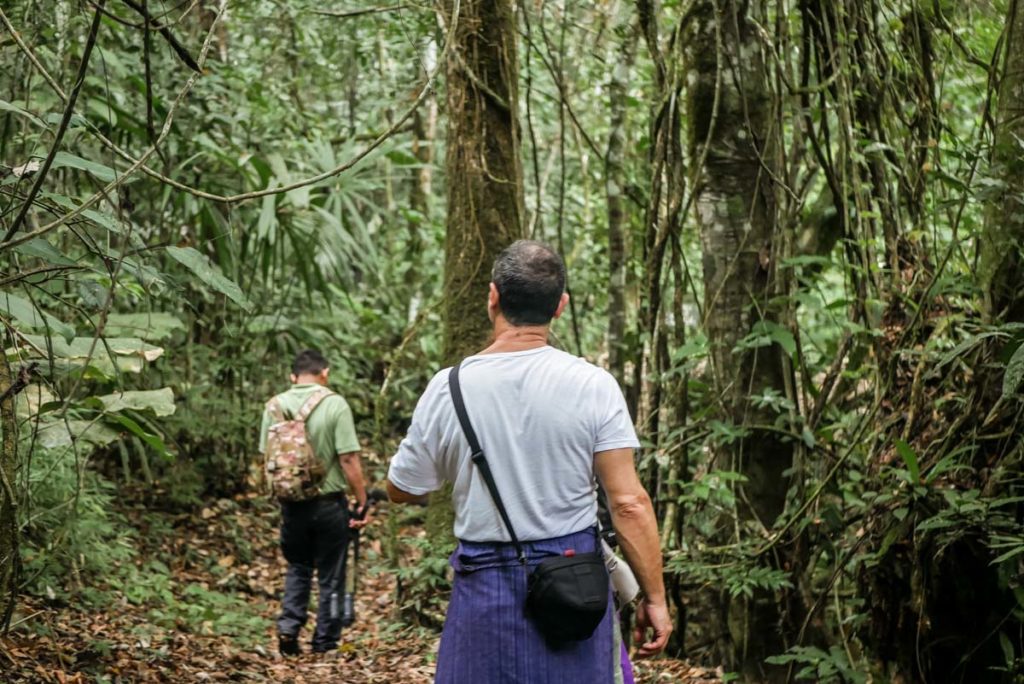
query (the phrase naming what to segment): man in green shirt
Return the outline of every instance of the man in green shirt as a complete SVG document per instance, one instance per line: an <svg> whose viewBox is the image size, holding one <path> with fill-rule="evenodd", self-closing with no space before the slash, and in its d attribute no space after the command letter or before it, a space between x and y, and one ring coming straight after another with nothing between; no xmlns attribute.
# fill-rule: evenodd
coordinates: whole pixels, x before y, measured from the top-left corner
<svg viewBox="0 0 1024 684"><path fill-rule="evenodd" d="M306 420L306 432L315 455L323 461L326 473L317 497L308 500L282 502L281 547L288 565L281 613L277 621L280 652L284 655L299 655L298 634L306 621L314 571L316 572L319 593L316 626L312 641L313 652L327 652L336 649L341 633L340 594L344 585L343 564L349 540L349 529L364 526L365 519L357 515L350 516L345 490L346 486L354 499L354 510L365 512L367 497L360 457L360 449L350 408L343 397L333 393L320 401ZM298 354L293 364L290 389L275 397L286 417L293 418L312 395L327 386L329 369L326 359L316 350L305 350ZM265 453L268 431L274 420L265 407L260 434L260 451Z"/></svg>

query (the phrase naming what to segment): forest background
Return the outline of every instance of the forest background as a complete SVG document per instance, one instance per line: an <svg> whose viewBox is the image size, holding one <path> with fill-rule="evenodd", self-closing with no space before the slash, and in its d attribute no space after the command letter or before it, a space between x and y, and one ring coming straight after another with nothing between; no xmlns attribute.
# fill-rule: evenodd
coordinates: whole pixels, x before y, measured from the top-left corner
<svg viewBox="0 0 1024 684"><path fill-rule="evenodd" d="M1024 9L1017 0L599 0L452 0L375 6L307 1L5 0L0 10L0 310L6 354L0 368L0 621L18 633L49 629L15 607L104 611L114 599L146 607L150 620L187 633L210 629L257 641L267 625L246 615L244 591L230 585L173 593L171 568L144 549L146 537L173 535L166 516L197 518L247 499L260 404L283 386L294 351L315 346L332 360L332 384L348 398L365 439L370 480L379 482L419 393L435 370L481 345L487 330L482 295L496 251L518 236L549 240L567 258L573 306L555 329L558 345L609 368L622 384L644 443L636 464L656 503L676 628L671 655L719 665L744 681L1024 682L1024 542L1020 428L1024 329L1021 250L1024 231ZM396 615L429 631L443 619L449 539L443 496L426 513L427 534L402 534L423 512L393 510L381 529L380 563L397 577Z"/></svg>

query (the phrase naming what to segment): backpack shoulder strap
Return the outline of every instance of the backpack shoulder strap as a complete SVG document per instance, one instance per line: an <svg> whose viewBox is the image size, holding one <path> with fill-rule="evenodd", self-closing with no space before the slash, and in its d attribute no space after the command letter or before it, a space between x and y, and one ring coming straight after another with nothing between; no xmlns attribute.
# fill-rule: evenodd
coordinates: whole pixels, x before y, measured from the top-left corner
<svg viewBox="0 0 1024 684"><path fill-rule="evenodd" d="M295 416L295 419L300 421L305 422L309 416L315 409L323 399L333 394L331 390L323 388L314 392L303 404Z"/></svg>
<svg viewBox="0 0 1024 684"><path fill-rule="evenodd" d="M266 409L271 418L272 424L280 423L285 421L285 415L278 396L275 396L266 403Z"/></svg>

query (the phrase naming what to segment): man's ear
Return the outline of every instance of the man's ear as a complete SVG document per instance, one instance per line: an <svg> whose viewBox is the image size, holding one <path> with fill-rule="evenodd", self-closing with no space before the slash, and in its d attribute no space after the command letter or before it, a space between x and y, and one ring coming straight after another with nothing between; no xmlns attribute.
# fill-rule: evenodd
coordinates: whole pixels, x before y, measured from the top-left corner
<svg viewBox="0 0 1024 684"><path fill-rule="evenodd" d="M290 382L293 384L297 383L298 377L294 374L290 374L289 377Z"/></svg>
<svg viewBox="0 0 1024 684"><path fill-rule="evenodd" d="M570 297L568 293L562 293L559 303L553 316L553 320L559 318L562 314L569 302Z"/></svg>
<svg viewBox="0 0 1024 684"><path fill-rule="evenodd" d="M327 384L330 368L325 368L318 374L321 384L325 385Z"/></svg>
<svg viewBox="0 0 1024 684"><path fill-rule="evenodd" d="M489 285L488 302L488 312L490 320L493 322L500 311L499 300L500 302L500 296L496 286L492 281Z"/></svg>

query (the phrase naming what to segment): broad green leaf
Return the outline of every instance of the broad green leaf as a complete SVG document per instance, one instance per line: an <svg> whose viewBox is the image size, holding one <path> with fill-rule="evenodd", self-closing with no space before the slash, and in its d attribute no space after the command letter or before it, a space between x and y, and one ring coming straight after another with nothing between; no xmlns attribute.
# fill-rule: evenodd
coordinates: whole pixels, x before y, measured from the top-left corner
<svg viewBox="0 0 1024 684"><path fill-rule="evenodd" d="M18 107L7 101L0 99L0 111L5 111L17 114L25 117L32 121L35 125L46 128L46 124L40 119L33 114L24 109Z"/></svg>
<svg viewBox="0 0 1024 684"><path fill-rule="evenodd" d="M81 215L89 219L98 225L112 232L123 235L126 232L119 222L117 218L105 212L94 209L85 209ZM68 210L75 210L80 206L79 202L63 195L47 192L42 192L41 196ZM144 245L137 236L133 234L132 241L136 246L143 247Z"/></svg>
<svg viewBox="0 0 1024 684"><path fill-rule="evenodd" d="M1004 657L1004 661L1008 668L1013 667L1015 660L1015 649L1013 644L1009 637L1002 631L999 634L999 638Z"/></svg>
<svg viewBox="0 0 1024 684"><path fill-rule="evenodd" d="M1002 395L1005 400L1017 393L1024 378L1024 343L1016 349L1016 350L1008 363L1004 374Z"/></svg>
<svg viewBox="0 0 1024 684"><path fill-rule="evenodd" d="M749 335L738 344L736 348L747 349L769 346L773 343L779 344L788 356L792 357L796 350L796 341L793 335L787 328L772 321L761 320L754 325Z"/></svg>
<svg viewBox="0 0 1024 684"><path fill-rule="evenodd" d="M896 440L895 445L898 453L906 465L911 477L913 483L919 482L920 471L917 456L913 449L905 442L901 440Z"/></svg>
<svg viewBox="0 0 1024 684"><path fill-rule="evenodd" d="M110 334L121 337L137 337L150 342L161 341L167 339L177 330L186 331L186 326L180 319L169 313L163 312L153 312L149 313L121 313L109 314L105 330Z"/></svg>
<svg viewBox="0 0 1024 684"><path fill-rule="evenodd" d="M78 169L89 173L105 183L109 183L113 181L117 178L117 172L113 169L103 164L88 160L66 152L60 151L55 155L53 163L53 168L60 168L64 167Z"/></svg>
<svg viewBox="0 0 1024 684"><path fill-rule="evenodd" d="M127 416L119 414L115 414L110 417L112 421L122 426L145 442L158 453L162 455L167 455L166 446L160 437L147 431L136 422Z"/></svg>
<svg viewBox="0 0 1024 684"><path fill-rule="evenodd" d="M801 433L801 437L805 445L810 449L814 449L816 441L814 434L808 426L804 426Z"/></svg>
<svg viewBox="0 0 1024 684"><path fill-rule="evenodd" d="M706 339L698 338L686 342L675 349L672 353L672 361L676 363L687 359L705 357L708 353L708 348Z"/></svg>
<svg viewBox="0 0 1024 684"><path fill-rule="evenodd" d="M41 411L44 406L58 402L58 398L52 393L48 387L42 384L32 383L25 387L23 391L17 395L17 400L16 409L19 417L25 418L37 415Z"/></svg>
<svg viewBox="0 0 1024 684"><path fill-rule="evenodd" d="M127 391L110 394L97 397L107 412L114 412L126 410L151 410L158 416L168 416L174 414L175 408L173 392L169 387L156 390Z"/></svg>
<svg viewBox="0 0 1024 684"><path fill-rule="evenodd" d="M257 223L257 237L260 239L266 239L273 244L276 238L276 233L275 229L277 224L276 213L276 200L274 195L268 195L263 198L262 202L261 209Z"/></svg>
<svg viewBox="0 0 1024 684"><path fill-rule="evenodd" d="M295 323L289 318L280 314L266 314L255 316L245 327L250 333L261 334L291 330L295 328Z"/></svg>
<svg viewBox="0 0 1024 684"><path fill-rule="evenodd" d="M65 341L70 341L74 338L75 332L71 326L63 322L46 312L41 310L29 301L8 293L0 293L0 308L28 329L39 331L52 331L62 336Z"/></svg>
<svg viewBox="0 0 1024 684"><path fill-rule="evenodd" d="M100 422L87 420L56 421L42 423L38 431L37 441L40 446L51 449L71 446L73 443L86 444L94 446L103 446L112 442L118 438L118 433Z"/></svg>
<svg viewBox="0 0 1024 684"><path fill-rule="evenodd" d="M52 353L58 368L65 371L88 364L106 373L111 373L115 371L137 373L141 371L146 362L151 362L163 355L163 348L150 345L137 338L107 338L97 341L91 357L89 351L94 341L92 337L76 337L67 342L57 339L51 339ZM38 357L46 358L49 346L44 336L20 334L24 344L19 345L23 353ZM13 350L7 350L8 355L12 355Z"/></svg>
<svg viewBox="0 0 1024 684"><path fill-rule="evenodd" d="M15 251L26 256L37 258L50 264L61 266L75 266L77 263L65 256L51 244L42 238L35 238L14 248Z"/></svg>
<svg viewBox="0 0 1024 684"><path fill-rule="evenodd" d="M385 157L394 163L401 166L417 166L422 165L421 161L413 155L403 150L397 149L393 149L385 154Z"/></svg>
<svg viewBox="0 0 1024 684"><path fill-rule="evenodd" d="M992 562L993 566L999 564L1024 553L1024 544L1017 546L995 558Z"/></svg>
<svg viewBox="0 0 1024 684"><path fill-rule="evenodd" d="M166 248L169 255L190 270L205 283L228 297L244 309L249 309L251 305L247 298L236 283L224 276L219 267L211 262L207 257L191 247L172 247Z"/></svg>

